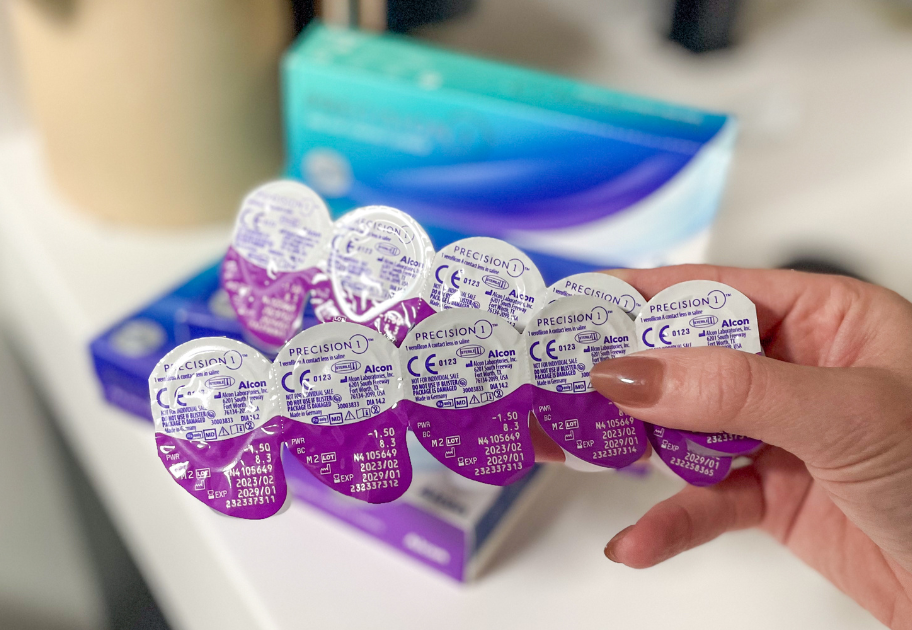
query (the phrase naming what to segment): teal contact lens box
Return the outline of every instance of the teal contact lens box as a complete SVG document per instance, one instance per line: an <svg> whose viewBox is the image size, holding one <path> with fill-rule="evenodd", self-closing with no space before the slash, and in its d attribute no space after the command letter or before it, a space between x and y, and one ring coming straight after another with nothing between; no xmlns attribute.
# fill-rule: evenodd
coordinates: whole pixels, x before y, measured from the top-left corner
<svg viewBox="0 0 912 630"><path fill-rule="evenodd" d="M560 77L436 49L404 36L370 34L315 25L305 31L285 57L282 72L289 175L302 180L326 197L335 214L370 204L390 205L407 211L427 229L437 247L466 236L482 235L503 238L527 251L550 282L571 273L609 266L640 266L699 261L722 193L736 133L734 120L728 116L618 92Z"/></svg>

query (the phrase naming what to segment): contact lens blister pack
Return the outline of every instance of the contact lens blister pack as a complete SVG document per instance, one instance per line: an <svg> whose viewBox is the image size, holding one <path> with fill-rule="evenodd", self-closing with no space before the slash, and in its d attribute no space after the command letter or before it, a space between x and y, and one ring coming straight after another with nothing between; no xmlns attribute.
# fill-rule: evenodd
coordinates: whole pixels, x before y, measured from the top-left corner
<svg viewBox="0 0 912 630"><path fill-rule="evenodd" d="M285 420L285 438L289 452L319 480L339 493L371 503L386 503L399 497L408 489L412 475L411 462L406 443L407 422L397 405L400 397L399 363L396 346L378 331L348 322L332 322L312 327L296 335L276 356L271 374L276 410Z"/></svg>
<svg viewBox="0 0 912 630"><path fill-rule="evenodd" d="M469 479L495 485L505 485L518 480L530 471L535 460L528 421L531 404L531 389L523 339L508 320L481 310L457 308L440 312L425 319L409 332L400 349L400 362L403 381L403 407L411 428L422 445L439 461L451 470Z"/></svg>
<svg viewBox="0 0 912 630"><path fill-rule="evenodd" d="M300 183L289 180L278 180L263 185L253 191L243 200L229 247L221 267L221 283L251 343L269 352L277 350L300 329L307 298L320 274L318 264L332 234L332 223L325 203L314 191Z"/></svg>
<svg viewBox="0 0 912 630"><path fill-rule="evenodd" d="M287 491L280 455L284 432L283 419L273 415L270 406L269 361L257 351L243 343L225 338L201 338L184 343L167 354L148 377L158 456L175 482L197 499L217 511L230 516L248 519L261 519L274 515L285 503Z"/></svg>
<svg viewBox="0 0 912 630"><path fill-rule="evenodd" d="M432 269L422 293L423 300L436 312L457 308L473 308L504 318L521 332L543 301L545 284L538 269L528 256L516 247L498 239L487 237L473 237L456 241L442 248L434 257Z"/></svg>
<svg viewBox="0 0 912 630"><path fill-rule="evenodd" d="M346 321L367 326L379 332L398 345L412 326L432 312L420 298L434 255L434 250L424 229L405 212L385 206L368 206L348 212L336 221L330 242L324 251L321 267L325 272L315 287L311 298L315 313L321 322Z"/></svg>
<svg viewBox="0 0 912 630"><path fill-rule="evenodd" d="M660 459L670 470L689 484L697 486L706 486L713 485L725 479L732 466L733 458L729 456L717 455L707 452L702 452L685 438L685 432L647 424L646 429L649 440Z"/></svg>
<svg viewBox="0 0 912 630"><path fill-rule="evenodd" d="M699 433L646 424L628 415L593 389L591 375L594 365L645 349L718 346L762 354L755 306L744 295L726 285L708 281L685 282L663 290L647 302L631 285L605 273L577 273L547 287L532 261L516 247L494 238L476 237L453 242L436 253L422 227L403 211L381 205L355 209L332 224L323 201L308 187L282 179L257 188L245 198L221 272L221 282L250 342L276 356L273 362L249 345L228 338L205 337L177 346L160 361L148 379L158 455L174 481L195 498L225 515L258 520L279 512L287 496L281 449L316 479L341 494L372 504L387 503L404 495L413 478L406 433L411 430L423 448L448 469L470 480L503 487L526 476L534 464L530 417L563 449L568 465L587 470L623 468L643 457L650 442L662 461L692 485L712 485L727 476L734 457L757 450L760 441L726 433ZM299 331L308 295L321 324Z"/></svg>
<svg viewBox="0 0 912 630"><path fill-rule="evenodd" d="M641 349L699 347L718 346L755 354L762 354L756 307L746 296L729 286L715 281L695 280L680 283L662 290L649 300L636 320L636 330ZM723 432L705 433L665 428L660 439L652 431L651 440L658 453L669 466L676 470L669 461L672 456L667 448L658 448L659 439L669 444L682 444L693 456L691 460L702 458L727 458L726 473L733 456L750 454L763 444L759 440ZM681 457L676 455L675 464L679 464Z"/></svg>
<svg viewBox="0 0 912 630"><path fill-rule="evenodd" d="M577 295L558 299L537 312L524 333L531 370L533 411L543 430L564 450L568 464L572 465L580 461L606 468L622 468L641 458L646 453L647 439L644 424L620 410L609 400L594 390L590 376L593 366L599 362L624 356L635 351L637 346L634 323L622 308L601 298Z"/></svg>
<svg viewBox="0 0 912 630"><path fill-rule="evenodd" d="M633 320L637 317L646 301L636 289L622 280L606 273L594 272L584 272L563 278L547 287L542 306L546 305L562 297L567 297L575 295L582 295L599 299L621 309Z"/></svg>

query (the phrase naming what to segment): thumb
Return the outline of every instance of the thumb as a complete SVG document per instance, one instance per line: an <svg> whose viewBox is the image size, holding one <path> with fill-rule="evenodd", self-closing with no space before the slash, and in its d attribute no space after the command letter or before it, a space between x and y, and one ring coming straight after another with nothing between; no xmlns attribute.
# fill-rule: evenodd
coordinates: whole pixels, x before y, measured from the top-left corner
<svg viewBox="0 0 912 630"><path fill-rule="evenodd" d="M666 427L705 432L727 432L752 437L786 449L811 464L834 464L832 454L856 452L871 441L895 438L893 419L902 418L898 408L906 398L897 379L889 371L872 368L826 368L802 366L726 348L705 347L653 350L601 362L591 372L592 384L599 392L635 418Z"/></svg>

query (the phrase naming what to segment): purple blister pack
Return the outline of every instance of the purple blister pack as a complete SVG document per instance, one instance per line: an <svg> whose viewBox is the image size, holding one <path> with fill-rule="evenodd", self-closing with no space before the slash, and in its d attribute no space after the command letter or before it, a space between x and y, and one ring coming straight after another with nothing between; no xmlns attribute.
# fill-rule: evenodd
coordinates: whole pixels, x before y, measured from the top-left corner
<svg viewBox="0 0 912 630"><path fill-rule="evenodd" d="M439 461L453 471L469 479L500 486L515 482L530 471L534 463L534 451L528 424L532 402L522 337L507 320L475 309L451 309L432 315L415 326L403 342L399 354L404 389L402 405L408 418L410 427L422 445Z"/></svg>
<svg viewBox="0 0 912 630"><path fill-rule="evenodd" d="M543 430L564 450L569 462L576 458L601 467L622 468L640 459L646 452L647 438L644 424L620 410L614 403L594 390L590 376L593 366L599 362L624 356L636 349L634 323L623 309L600 298L576 295L557 299L536 313L525 332L533 389L533 410Z"/></svg>
<svg viewBox="0 0 912 630"><path fill-rule="evenodd" d="M149 382L157 451L162 462L173 478L184 490L216 511L230 516L248 519L262 519L274 515L285 504L287 489L280 457L284 429L282 417L272 417L269 402L269 361L259 353L243 343L225 338L201 338L178 346L161 360L150 376Z"/></svg>
<svg viewBox="0 0 912 630"><path fill-rule="evenodd" d="M330 245L325 251L321 266L325 272L315 285L311 298L316 316L323 322L339 321L356 323L374 329L398 346L409 330L434 311L420 297L434 253L430 240L423 228L407 214L394 208L382 206L369 206L354 210L336 220Z"/></svg>
<svg viewBox="0 0 912 630"><path fill-rule="evenodd" d="M721 456L698 452L693 449L684 436L683 432L654 425L646 424L647 436L659 458L678 476L690 484L696 486L709 486L721 482L728 474L732 465L733 458L729 456Z"/></svg>
<svg viewBox="0 0 912 630"><path fill-rule="evenodd" d="M756 307L745 295L727 285L713 281L695 280L680 283L662 290L649 300L636 320L637 338L641 349L719 346L756 354L762 354ZM702 452L709 452L715 455L730 456L749 454L761 446L762 442L752 438L724 433L704 433L676 430Z"/></svg>
<svg viewBox="0 0 912 630"><path fill-rule="evenodd" d="M406 441L407 423L398 404L400 397L399 363L396 346L379 332L349 322L330 322L311 327L295 336L277 355L270 374L276 412L285 418L286 443L292 456L325 485L345 495L370 503L387 503L400 497L411 484L412 470Z"/></svg>
<svg viewBox="0 0 912 630"><path fill-rule="evenodd" d="M750 455L762 446L762 442L753 438L725 432L706 433L687 431L682 431L687 440L699 450L716 455L727 456Z"/></svg>
<svg viewBox="0 0 912 630"><path fill-rule="evenodd" d="M325 204L317 194L302 184L288 180L280 180L265 184L251 192L243 201L236 223L231 243L221 268L221 283L238 318L251 342L267 351L276 351L300 329L306 300L314 285L320 278L318 263L325 249L332 231L332 222Z"/></svg>

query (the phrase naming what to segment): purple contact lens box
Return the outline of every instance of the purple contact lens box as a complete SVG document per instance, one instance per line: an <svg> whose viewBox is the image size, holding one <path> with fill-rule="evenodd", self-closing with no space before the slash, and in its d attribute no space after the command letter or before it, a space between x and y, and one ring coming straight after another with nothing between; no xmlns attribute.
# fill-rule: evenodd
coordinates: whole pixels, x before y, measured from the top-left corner
<svg viewBox="0 0 912 630"><path fill-rule="evenodd" d="M550 476L546 467L537 467L517 483L502 488L463 480L434 460L410 433L409 446L414 471L411 487L400 500L384 505L370 505L341 495L324 485L287 453L283 454L286 478L294 497L399 550L406 555L433 569L460 581L469 581L475 577L527 505ZM197 337L222 336L247 341L219 284L219 262L115 324L92 341L90 348L104 396L112 404L151 422L148 379L159 360L176 346ZM316 320L309 308L304 313L304 327L316 324ZM150 449L154 443L150 434Z"/></svg>

